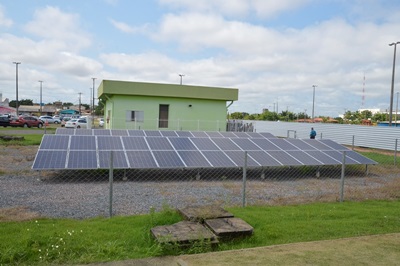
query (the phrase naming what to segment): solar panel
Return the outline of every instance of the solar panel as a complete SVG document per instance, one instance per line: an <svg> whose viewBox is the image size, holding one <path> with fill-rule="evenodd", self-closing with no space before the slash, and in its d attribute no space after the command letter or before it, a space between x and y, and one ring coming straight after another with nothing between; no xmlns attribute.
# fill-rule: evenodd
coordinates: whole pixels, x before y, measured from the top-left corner
<svg viewBox="0 0 400 266"><path fill-rule="evenodd" d="M249 167L273 166L330 165L338 165L342 163L343 151L346 151L346 164L376 164L376 162L331 140L290 139L268 138L269 134L250 132L219 132L136 130L82 129L57 129L56 135L44 135L32 167L37 170L50 169L108 169L110 164L110 152L113 152L113 167L122 169L129 168L137 169L156 168L204 168L215 167L222 168L243 167L245 150L248 154L247 163Z"/></svg>
<svg viewBox="0 0 400 266"><path fill-rule="evenodd" d="M267 139L272 138L278 138L270 133L264 132L260 132L260 134L265 138L269 138Z"/></svg>
<svg viewBox="0 0 400 266"><path fill-rule="evenodd" d="M97 164L97 160L96 151L90 151L84 150L86 151L70 151L68 155L68 160L67 167L65 168L72 169L94 169L98 168Z"/></svg>
<svg viewBox="0 0 400 266"><path fill-rule="evenodd" d="M97 139L98 150L123 150L123 146L121 140L122 139L118 137L108 136L98 136Z"/></svg>
<svg viewBox="0 0 400 266"><path fill-rule="evenodd" d="M206 167L210 167L211 165L199 151L185 151L181 150L183 151L178 151L179 156L181 157L187 167L194 167L199 168Z"/></svg>
<svg viewBox="0 0 400 266"><path fill-rule="evenodd" d="M149 151L127 151L126 154L130 167L131 168L158 168L158 166L151 152Z"/></svg>
<svg viewBox="0 0 400 266"><path fill-rule="evenodd" d="M47 151L49 150L39 150L37 153L35 160L32 167L34 169L40 170L43 169L65 169L66 165L65 166L66 163L67 151L53 150Z"/></svg>
<svg viewBox="0 0 400 266"><path fill-rule="evenodd" d="M113 153L113 168L125 169L129 168L126 157L124 151L108 151L103 150L98 152L99 158L99 166L101 169L105 169L110 168L111 162L111 152Z"/></svg>
<svg viewBox="0 0 400 266"><path fill-rule="evenodd" d="M153 154L160 168L176 168L185 167L185 165L175 151L153 151Z"/></svg>
<svg viewBox="0 0 400 266"><path fill-rule="evenodd" d="M69 136L67 135L54 135L56 136L50 135L44 135L41 142L39 149L44 150L67 150L69 143Z"/></svg>
<svg viewBox="0 0 400 266"><path fill-rule="evenodd" d="M172 144L176 151L177 150L197 150L196 146L191 142L189 138L180 137L182 138L177 137L175 138L169 138L169 140Z"/></svg>
<svg viewBox="0 0 400 266"><path fill-rule="evenodd" d="M146 141L144 137L128 137L122 136L124 137L121 137L125 150L149 150L149 148Z"/></svg>
<svg viewBox="0 0 400 266"><path fill-rule="evenodd" d="M72 135L74 136L70 136L70 149L73 150L96 150L96 145L95 138L91 136L84 136Z"/></svg>
<svg viewBox="0 0 400 266"><path fill-rule="evenodd" d="M231 139L225 138L213 138L212 140L220 149L224 151L233 150L242 150L236 144L231 141Z"/></svg>

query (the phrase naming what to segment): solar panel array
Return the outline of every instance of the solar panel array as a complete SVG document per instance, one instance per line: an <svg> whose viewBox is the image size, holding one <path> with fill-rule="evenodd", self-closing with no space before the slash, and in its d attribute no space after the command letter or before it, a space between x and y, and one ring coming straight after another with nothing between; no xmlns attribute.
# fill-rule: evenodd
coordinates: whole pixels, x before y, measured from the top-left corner
<svg viewBox="0 0 400 266"><path fill-rule="evenodd" d="M248 154L247 163L248 167L293 166L312 165L316 166L329 165L337 165L342 163L343 151L346 151L346 164L375 164L377 163L331 140L287 139L276 138L269 133L219 132L167 131L128 130L70 129L58 129L55 135L44 135L32 167L36 170L49 169L106 169L110 167L111 150L113 153L113 167L123 169L184 168L224 168L243 167L245 160L245 150Z"/></svg>

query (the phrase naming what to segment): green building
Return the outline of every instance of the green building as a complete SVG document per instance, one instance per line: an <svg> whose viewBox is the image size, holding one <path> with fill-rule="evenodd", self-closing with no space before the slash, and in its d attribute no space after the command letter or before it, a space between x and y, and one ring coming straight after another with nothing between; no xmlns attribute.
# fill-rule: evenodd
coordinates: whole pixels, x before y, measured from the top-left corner
<svg viewBox="0 0 400 266"><path fill-rule="evenodd" d="M151 83L103 80L98 89L98 97L105 102L104 112L105 120L105 128L114 129L136 129L157 130L226 131L227 113L227 109L234 101L238 100L238 89L170 84Z"/></svg>

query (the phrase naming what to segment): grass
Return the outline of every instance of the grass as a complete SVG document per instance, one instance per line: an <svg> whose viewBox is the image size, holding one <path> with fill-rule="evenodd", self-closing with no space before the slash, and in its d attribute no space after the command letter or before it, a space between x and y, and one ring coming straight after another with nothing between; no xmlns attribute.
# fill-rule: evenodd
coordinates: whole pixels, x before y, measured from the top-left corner
<svg viewBox="0 0 400 266"><path fill-rule="evenodd" d="M36 265L40 264L89 263L160 256L165 255L175 255L204 252L210 250L205 246L198 246L191 249L166 248L156 243L150 235L150 230L153 226L172 224L181 220L180 215L165 206L162 212L156 213L152 211L147 215L106 218L100 218L82 220L60 219L41 219L18 222L2 222L0 228L0 264ZM221 243L216 250L221 251L289 243L341 238L368 235L392 233L400 232L400 200L395 201L376 201L333 203L320 203L304 205L271 207L267 206L255 206L243 208L228 208L235 216L241 218L254 227L254 236L245 239Z"/></svg>
<svg viewBox="0 0 400 266"><path fill-rule="evenodd" d="M17 134L12 136L23 136L24 138L24 140L6 140L0 139L0 146L12 145L25 146L36 145L40 145L43 135L44 134L20 134L22 135ZM0 131L0 135L8 135L1 131Z"/></svg>

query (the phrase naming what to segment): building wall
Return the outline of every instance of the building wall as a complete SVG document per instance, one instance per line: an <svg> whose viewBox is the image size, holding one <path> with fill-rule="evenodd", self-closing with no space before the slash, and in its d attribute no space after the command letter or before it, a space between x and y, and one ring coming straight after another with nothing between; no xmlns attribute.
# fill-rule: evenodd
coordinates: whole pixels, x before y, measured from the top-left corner
<svg viewBox="0 0 400 266"><path fill-rule="evenodd" d="M119 95L110 96L106 103L105 110L106 128L121 129L176 130L183 130L226 131L226 100L220 100L194 99L181 98L159 97L133 96ZM168 128L159 128L158 120L159 116L159 104L169 105L169 111ZM144 122L132 121L127 121L126 114L127 111L143 111Z"/></svg>

